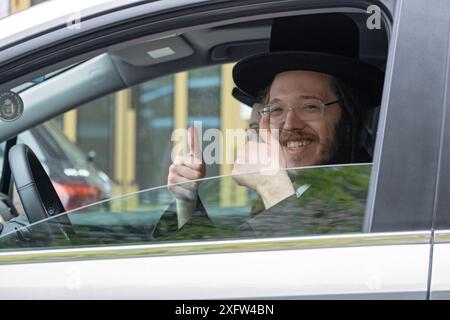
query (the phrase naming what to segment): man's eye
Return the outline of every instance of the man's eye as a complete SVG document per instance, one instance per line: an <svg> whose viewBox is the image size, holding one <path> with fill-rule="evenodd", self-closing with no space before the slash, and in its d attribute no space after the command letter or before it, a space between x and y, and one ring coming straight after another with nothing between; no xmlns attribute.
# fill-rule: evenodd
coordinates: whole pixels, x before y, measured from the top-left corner
<svg viewBox="0 0 450 320"><path fill-rule="evenodd" d="M302 109L307 112L310 113L316 112L320 112L320 108L321 109L319 105L313 104L306 104L304 105L303 105Z"/></svg>
<svg viewBox="0 0 450 320"><path fill-rule="evenodd" d="M270 108L270 114L273 116L275 116L283 114L284 110L282 107L274 106Z"/></svg>
<svg viewBox="0 0 450 320"><path fill-rule="evenodd" d="M266 116L270 114L271 111L269 107L268 107L261 109L260 113L262 116Z"/></svg>

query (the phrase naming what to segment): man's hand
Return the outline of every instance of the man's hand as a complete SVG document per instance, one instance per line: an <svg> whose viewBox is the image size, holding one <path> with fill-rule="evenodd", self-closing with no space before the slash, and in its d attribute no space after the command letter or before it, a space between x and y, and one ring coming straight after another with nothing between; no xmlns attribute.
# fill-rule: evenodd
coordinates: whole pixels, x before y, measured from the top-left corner
<svg viewBox="0 0 450 320"><path fill-rule="evenodd" d="M200 147L196 129L193 127L188 128L189 154L177 157L169 168L168 183L168 189L177 200L184 201L194 201L197 197L197 192L199 184L199 181L194 181L205 177L205 164L202 157L202 152Z"/></svg>
<svg viewBox="0 0 450 320"><path fill-rule="evenodd" d="M273 136L269 126L269 116L262 116L260 122L259 137L259 141L251 139L237 152L237 156L232 173L233 177L237 184L248 187L256 191L261 197L264 203L266 210L279 202L295 193L294 189L286 171L286 166L280 145L276 137Z"/></svg>
<svg viewBox="0 0 450 320"><path fill-rule="evenodd" d="M177 212L178 228L181 228L192 216L197 204L197 192L200 181L194 181L205 177L205 164L202 157L202 151L200 147L196 129L193 127L188 128L189 154L177 157L169 168L168 183L168 189L176 199Z"/></svg>

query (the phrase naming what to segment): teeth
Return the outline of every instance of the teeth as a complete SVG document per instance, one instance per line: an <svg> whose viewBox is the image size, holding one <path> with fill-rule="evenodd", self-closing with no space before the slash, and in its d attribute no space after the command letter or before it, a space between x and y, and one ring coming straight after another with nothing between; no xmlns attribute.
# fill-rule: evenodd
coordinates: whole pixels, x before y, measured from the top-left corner
<svg viewBox="0 0 450 320"><path fill-rule="evenodd" d="M308 141L291 141L287 142L287 147L290 148L294 148L307 145L308 143Z"/></svg>

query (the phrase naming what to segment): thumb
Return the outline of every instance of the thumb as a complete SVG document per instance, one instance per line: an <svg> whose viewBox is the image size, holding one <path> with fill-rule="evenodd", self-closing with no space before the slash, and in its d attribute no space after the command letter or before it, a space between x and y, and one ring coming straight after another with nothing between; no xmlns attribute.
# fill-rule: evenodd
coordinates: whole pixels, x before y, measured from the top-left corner
<svg viewBox="0 0 450 320"><path fill-rule="evenodd" d="M188 136L189 150L190 154L195 156L198 159L202 159L202 152L198 137L197 129L193 126L192 126L188 128Z"/></svg>
<svg viewBox="0 0 450 320"><path fill-rule="evenodd" d="M271 132L269 122L269 116L266 115L261 117L259 125L259 134L261 141L268 143L270 143L271 137Z"/></svg>
<svg viewBox="0 0 450 320"><path fill-rule="evenodd" d="M260 120L259 127L261 129L271 130L270 129L269 122L270 118L268 115L262 115Z"/></svg>
<svg viewBox="0 0 450 320"><path fill-rule="evenodd" d="M269 124L270 122L269 116L262 116L260 122L260 137L268 146L269 160L269 168L274 169L267 172L276 172L281 167L286 167L286 162L284 158L282 151L281 153L281 148L279 140L279 129L271 129Z"/></svg>

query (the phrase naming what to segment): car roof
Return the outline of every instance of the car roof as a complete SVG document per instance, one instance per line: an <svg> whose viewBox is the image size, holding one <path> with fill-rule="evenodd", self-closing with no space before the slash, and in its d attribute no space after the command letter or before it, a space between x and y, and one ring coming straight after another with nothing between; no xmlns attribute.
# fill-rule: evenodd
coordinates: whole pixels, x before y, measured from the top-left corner
<svg viewBox="0 0 450 320"><path fill-rule="evenodd" d="M0 37L0 47L1 47L44 33L49 30L63 26L68 26L72 23L99 13L116 9L123 6L138 2L142 2L142 0L79 0L75 1L59 0L50 0L14 14L0 20L0 30L2 30Z"/></svg>

